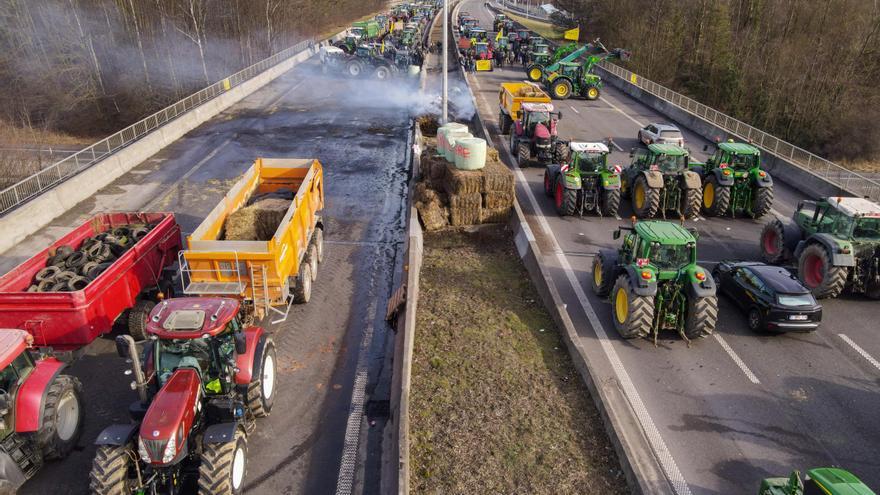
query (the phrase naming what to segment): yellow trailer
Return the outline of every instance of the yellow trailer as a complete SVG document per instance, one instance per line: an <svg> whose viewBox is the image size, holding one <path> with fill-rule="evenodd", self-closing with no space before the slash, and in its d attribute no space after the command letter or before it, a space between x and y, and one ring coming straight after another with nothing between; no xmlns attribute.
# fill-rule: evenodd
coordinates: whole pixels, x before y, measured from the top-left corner
<svg viewBox="0 0 880 495"><path fill-rule="evenodd" d="M506 82L500 84L499 101L499 125L502 134L507 134L510 130L511 125L517 118L518 113L521 108L522 103L551 103L552 101L549 95L542 90L538 85L530 82Z"/></svg>
<svg viewBox="0 0 880 495"><path fill-rule="evenodd" d="M323 224L319 213L324 207L324 190L322 166L317 159L276 159L258 158L191 235L187 236L187 248L179 254L179 264L184 293L192 295L226 295L240 298L258 319L271 312L276 314L275 323L285 320L293 302L308 302L319 262L323 259ZM229 218L244 208L254 208L248 204L258 198L286 198L286 194L293 197L288 208L277 213L280 222L268 240L232 238L227 230Z"/></svg>

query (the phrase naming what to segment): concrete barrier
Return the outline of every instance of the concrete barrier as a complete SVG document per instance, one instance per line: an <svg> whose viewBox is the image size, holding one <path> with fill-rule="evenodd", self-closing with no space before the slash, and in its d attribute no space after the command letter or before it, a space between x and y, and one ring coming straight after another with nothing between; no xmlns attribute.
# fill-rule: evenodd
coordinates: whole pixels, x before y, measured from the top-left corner
<svg viewBox="0 0 880 495"><path fill-rule="evenodd" d="M187 112L128 146L50 189L0 218L0 230L4 235L0 237L0 253L3 253L92 195L167 146L244 98L258 90L292 68L317 53L317 44L268 69L261 74ZM338 34L329 39L334 40L340 38Z"/></svg>

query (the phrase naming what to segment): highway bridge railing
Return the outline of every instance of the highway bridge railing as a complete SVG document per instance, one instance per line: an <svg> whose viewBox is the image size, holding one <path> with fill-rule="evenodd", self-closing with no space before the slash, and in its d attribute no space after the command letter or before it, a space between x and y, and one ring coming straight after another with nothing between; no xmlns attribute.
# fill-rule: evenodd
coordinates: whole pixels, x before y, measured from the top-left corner
<svg viewBox="0 0 880 495"><path fill-rule="evenodd" d="M272 67L308 48L316 40L309 39L294 45L208 86L165 108L35 173L0 191L0 215L4 214L122 149L183 114L248 81Z"/></svg>

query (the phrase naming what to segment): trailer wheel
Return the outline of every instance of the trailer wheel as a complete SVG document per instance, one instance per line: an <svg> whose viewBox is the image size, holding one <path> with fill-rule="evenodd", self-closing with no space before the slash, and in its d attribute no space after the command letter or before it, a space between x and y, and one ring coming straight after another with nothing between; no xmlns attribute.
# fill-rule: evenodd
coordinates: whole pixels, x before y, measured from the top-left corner
<svg viewBox="0 0 880 495"><path fill-rule="evenodd" d="M685 327L685 334L688 339L692 339L709 336L713 333L717 322L718 310L717 296L709 296L707 297L689 297Z"/></svg>
<svg viewBox="0 0 880 495"><path fill-rule="evenodd" d="M247 401L248 407L255 417L265 417L269 415L272 409L274 403L276 383L276 353L274 343L270 337L265 342L260 365L260 374L256 377L252 377L247 393Z"/></svg>
<svg viewBox="0 0 880 495"><path fill-rule="evenodd" d="M312 277L309 263L305 262L301 263L299 273L296 278L295 288L293 292L294 298L294 302L302 304L309 302L311 294Z"/></svg>
<svg viewBox="0 0 880 495"><path fill-rule="evenodd" d="M834 266L828 252L822 244L814 243L807 246L800 255L798 262L798 277L805 286L810 289L816 298L833 298L838 296L844 289L849 273L849 268L844 266Z"/></svg>
<svg viewBox="0 0 880 495"><path fill-rule="evenodd" d="M242 494L247 465L247 442L245 434L237 428L232 441L226 443L212 444L203 444L203 450L199 469L198 486L198 495L237 495Z"/></svg>
<svg viewBox="0 0 880 495"><path fill-rule="evenodd" d="M323 253L323 228L316 228L315 232L314 232L312 241L316 247L317 259L319 263L322 263L324 258Z"/></svg>
<svg viewBox="0 0 880 495"><path fill-rule="evenodd" d="M128 317L128 330L130 335L136 340L145 340L147 337L146 329L149 315L155 305L155 302L147 299L140 299L130 311Z"/></svg>
<svg viewBox="0 0 880 495"><path fill-rule="evenodd" d="M46 396L40 428L37 433L38 443L45 459L58 459L66 457L73 449L82 431L83 416L84 411L81 394L82 386L77 378L63 374L57 376L50 384L46 392Z"/></svg>
<svg viewBox="0 0 880 495"><path fill-rule="evenodd" d="M304 262L310 265L311 279L313 282L317 279L318 269L318 258L315 245L313 243L309 243L304 261Z"/></svg>
<svg viewBox="0 0 880 495"><path fill-rule="evenodd" d="M132 467L136 454L132 443L124 445L98 445L89 478L90 492L95 495L129 495L131 491L129 473Z"/></svg>

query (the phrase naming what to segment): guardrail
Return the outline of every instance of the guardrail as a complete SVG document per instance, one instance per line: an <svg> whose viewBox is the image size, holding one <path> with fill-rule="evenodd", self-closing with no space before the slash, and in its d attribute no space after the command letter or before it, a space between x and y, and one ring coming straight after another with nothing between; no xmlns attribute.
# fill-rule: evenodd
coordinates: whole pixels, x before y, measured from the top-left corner
<svg viewBox="0 0 880 495"><path fill-rule="evenodd" d="M508 0L497 0L504 8L515 11L524 15L524 17L542 20L548 20L550 17L541 11L540 6L542 4L542 0L535 0L526 4L527 8L522 8L522 3L517 4L513 3ZM535 5L535 10L531 9L532 3Z"/></svg>
<svg viewBox="0 0 880 495"><path fill-rule="evenodd" d="M304 50L311 44L316 42L312 39L308 39L279 52L207 87L101 140L0 191L0 216L120 150L190 110L244 83L268 69Z"/></svg>
<svg viewBox="0 0 880 495"><path fill-rule="evenodd" d="M764 150L856 195L866 197L880 202L880 182L844 167L778 138L683 95L612 63L602 62L601 66L605 71L694 115Z"/></svg>

